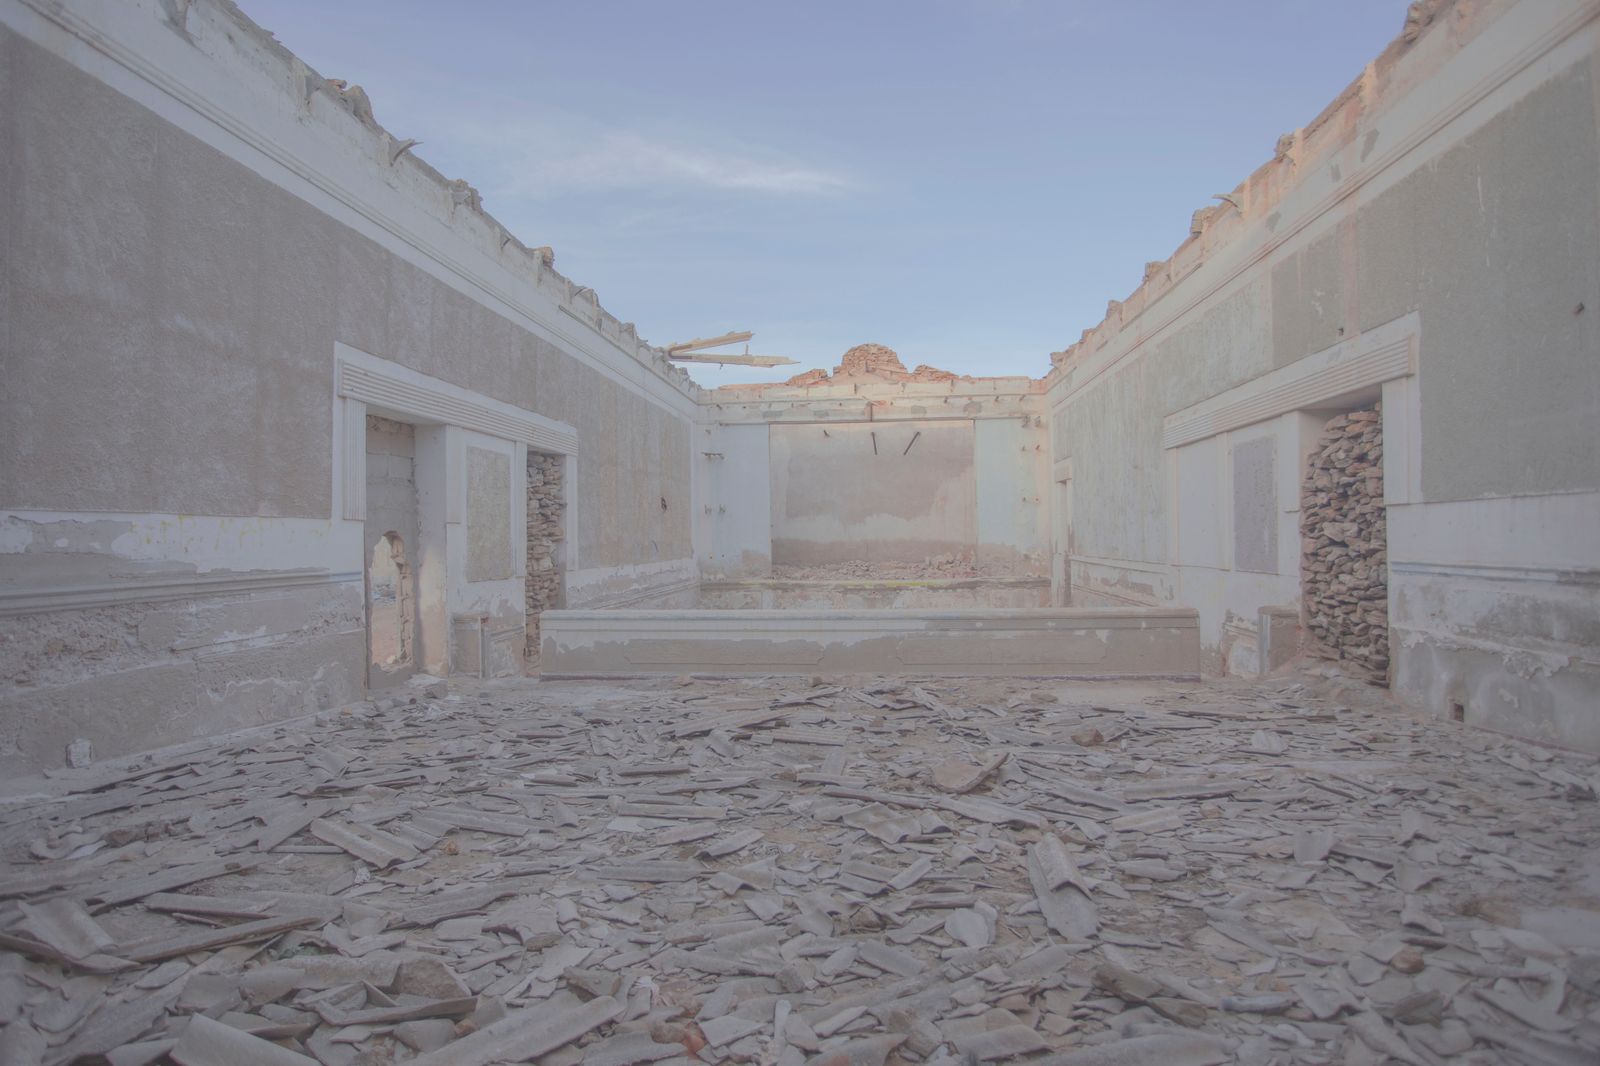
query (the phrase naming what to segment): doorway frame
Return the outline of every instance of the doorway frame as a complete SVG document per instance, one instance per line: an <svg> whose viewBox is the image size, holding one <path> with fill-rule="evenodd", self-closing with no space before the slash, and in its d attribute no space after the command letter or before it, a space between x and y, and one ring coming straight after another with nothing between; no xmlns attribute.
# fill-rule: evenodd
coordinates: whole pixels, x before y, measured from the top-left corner
<svg viewBox="0 0 1600 1066"><path fill-rule="evenodd" d="M466 597L464 573L452 568L449 559L463 557L466 532L466 449L474 433L494 438L511 446L511 501L523 501L511 509L512 560L516 579L526 579L526 457L529 449L563 457L563 487L569 504L564 515L564 546L568 560L563 572L563 596L578 564L578 434L572 426L430 376L342 343L336 343L332 392L333 436L332 512L360 548L364 595L369 597L364 523L366 516L366 418L369 413L413 425L417 431L416 482L421 540L409 549L416 581L413 658L416 670L447 677L452 671L456 614ZM518 643L520 663L521 626L514 634L495 632L492 637ZM370 621L367 625L370 669Z"/></svg>

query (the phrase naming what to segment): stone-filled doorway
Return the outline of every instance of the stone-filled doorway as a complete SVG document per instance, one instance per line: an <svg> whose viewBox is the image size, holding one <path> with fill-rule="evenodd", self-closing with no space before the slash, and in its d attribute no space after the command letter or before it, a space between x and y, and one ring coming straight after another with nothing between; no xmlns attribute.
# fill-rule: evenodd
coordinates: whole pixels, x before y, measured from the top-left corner
<svg viewBox="0 0 1600 1066"><path fill-rule="evenodd" d="M1310 653L1339 663L1355 675L1387 685L1390 657L1387 600L1386 514L1384 509L1382 403L1377 403L1332 417L1324 426L1310 455L1302 488L1301 532L1302 542L1301 574L1304 617Z"/></svg>
<svg viewBox="0 0 1600 1066"><path fill-rule="evenodd" d="M564 496L563 471L566 457L530 450L527 456L527 528L526 639L525 654L528 673L536 672L539 664L540 642L539 618L543 610L560 608L563 591L563 549L566 501Z"/></svg>

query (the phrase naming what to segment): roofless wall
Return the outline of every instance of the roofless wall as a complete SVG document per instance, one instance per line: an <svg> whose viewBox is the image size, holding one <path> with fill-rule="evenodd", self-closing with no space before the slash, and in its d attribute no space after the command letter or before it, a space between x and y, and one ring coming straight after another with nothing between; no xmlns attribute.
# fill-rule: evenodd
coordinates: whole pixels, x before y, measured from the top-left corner
<svg viewBox="0 0 1600 1066"><path fill-rule="evenodd" d="M1074 346L1056 355L1048 378L1054 493L1069 520L1057 528L1056 550L1074 602L1196 606L1211 669L1252 673L1295 651L1293 624L1321 611L1387 630L1388 675L1401 695L1438 715L1570 746L1600 751L1600 537L1600 329L1600 152L1596 124L1600 6L1590 2L1414 3L1403 35L1311 124L1281 138L1274 158L1216 204L1196 213L1190 237ZM1321 483L1307 477L1333 418L1365 411L1379 427ZM1303 567L1333 566L1344 577L1331 591L1317 569L1320 603L1302 603ZM1381 499L1381 528L1358 511L1370 491ZM1338 569L1353 556L1384 569L1383 577ZM1315 491L1319 520L1303 528L1303 490ZM1340 651L1306 638L1313 655ZM1343 476L1359 467L1361 489Z"/></svg>
<svg viewBox="0 0 1600 1066"><path fill-rule="evenodd" d="M1055 604L1193 608L1210 670L1253 675L1303 651L1381 674L1401 695L1445 717L1600 752L1600 330L1599 4L1589 0L1418 2L1400 39L1247 181L1196 215L1189 238L1038 381L897 369L877 349L778 386L707 391L489 215L470 184L438 175L356 88L322 78L225 2L0 0L0 160L6 384L0 402L0 768L23 769L144 748L347 702L411 669L489 677L523 670L529 586L560 607L641 606L695 594L703 577L772 580L774 567L889 566L952 558Z"/></svg>

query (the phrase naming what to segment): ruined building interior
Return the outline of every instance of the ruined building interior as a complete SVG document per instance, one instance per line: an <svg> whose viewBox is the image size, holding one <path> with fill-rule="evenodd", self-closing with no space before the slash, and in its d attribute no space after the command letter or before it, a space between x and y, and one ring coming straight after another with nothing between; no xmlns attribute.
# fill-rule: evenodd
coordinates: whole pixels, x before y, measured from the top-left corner
<svg viewBox="0 0 1600 1066"><path fill-rule="evenodd" d="M1197 211L1180 244L1034 377L958 377L873 340L782 383L707 388L491 215L472 184L440 175L358 88L323 77L227 0L0 0L0 769L0 1063L434 1064L877 1066L981 1064L1594 1064L1600 1054L1600 4L1590 0L1420 0L1351 84L1231 191Z"/></svg>

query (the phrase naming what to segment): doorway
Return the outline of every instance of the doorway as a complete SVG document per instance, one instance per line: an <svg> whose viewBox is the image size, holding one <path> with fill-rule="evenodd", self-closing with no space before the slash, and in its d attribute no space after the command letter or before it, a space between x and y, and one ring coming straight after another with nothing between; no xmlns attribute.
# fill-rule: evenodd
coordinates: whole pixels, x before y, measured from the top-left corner
<svg viewBox="0 0 1600 1066"><path fill-rule="evenodd" d="M420 545L415 468L415 426L371 414L366 417L366 476L367 514L364 528L366 607L368 642L368 685L372 688L388 687L408 679L418 668L416 561Z"/></svg>
<svg viewBox="0 0 1600 1066"><path fill-rule="evenodd" d="M367 571L367 595L369 650L369 685L377 687L405 679L414 672L414 619L411 572L402 537L396 531L387 531L370 548Z"/></svg>

